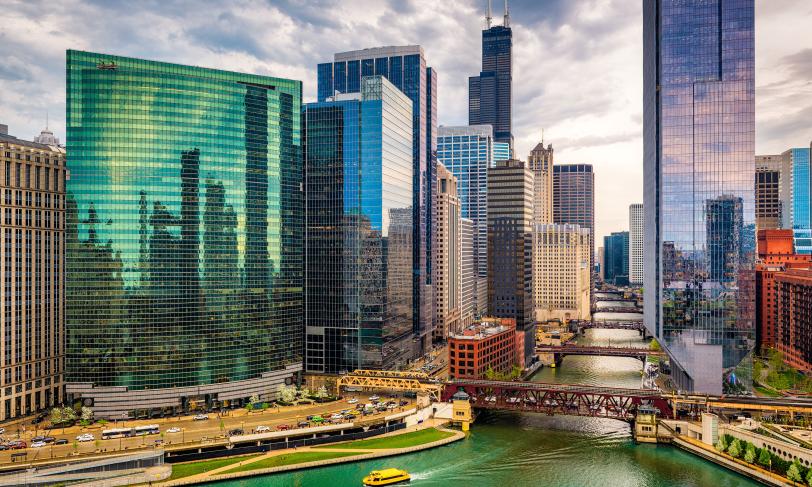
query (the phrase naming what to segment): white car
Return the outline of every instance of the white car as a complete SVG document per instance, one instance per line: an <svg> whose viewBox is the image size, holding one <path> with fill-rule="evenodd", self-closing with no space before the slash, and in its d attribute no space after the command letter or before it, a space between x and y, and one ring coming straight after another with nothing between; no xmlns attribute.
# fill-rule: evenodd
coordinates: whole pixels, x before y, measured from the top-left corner
<svg viewBox="0 0 812 487"><path fill-rule="evenodd" d="M337 413L336 413L331 416L332 421L333 420L339 420L343 419L343 416L341 414Z"/></svg>
<svg viewBox="0 0 812 487"><path fill-rule="evenodd" d="M173 427L166 430L166 433L177 433L181 432L181 428L177 427Z"/></svg>
<svg viewBox="0 0 812 487"><path fill-rule="evenodd" d="M380 400L380 397L376 395L374 395L369 397L369 400L373 402Z"/></svg>
<svg viewBox="0 0 812 487"><path fill-rule="evenodd" d="M352 398L347 401L348 404L355 404L359 402L357 398Z"/></svg>
<svg viewBox="0 0 812 487"><path fill-rule="evenodd" d="M270 427L263 425L259 425L261 426L257 426L255 430L258 433L262 433L270 431Z"/></svg>
<svg viewBox="0 0 812 487"><path fill-rule="evenodd" d="M0 428L0 435L4 434L5 432L5 428Z"/></svg>
<svg viewBox="0 0 812 487"><path fill-rule="evenodd" d="M196 414L193 418L193 420L197 421L202 420L208 420L209 418L207 414L202 414Z"/></svg>
<svg viewBox="0 0 812 487"><path fill-rule="evenodd" d="M80 442L86 442L95 440L95 436L94 435L89 433L85 433L76 437L76 440Z"/></svg>
<svg viewBox="0 0 812 487"><path fill-rule="evenodd" d="M47 445L48 444L43 441L36 441L38 442L34 442L29 446L32 448L39 448L43 447Z"/></svg>

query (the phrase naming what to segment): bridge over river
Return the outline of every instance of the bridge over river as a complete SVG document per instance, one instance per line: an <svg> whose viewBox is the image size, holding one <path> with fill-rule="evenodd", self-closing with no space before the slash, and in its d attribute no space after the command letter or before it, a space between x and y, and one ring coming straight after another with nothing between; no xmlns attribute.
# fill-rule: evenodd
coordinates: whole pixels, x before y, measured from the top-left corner
<svg viewBox="0 0 812 487"><path fill-rule="evenodd" d="M661 351L657 351L645 348L635 347L601 346L557 345L537 345L535 350L537 354L544 353L555 355L555 361L559 362L562 357L569 355L584 355L625 357L636 358L644 362L648 356L653 356L664 357L665 353Z"/></svg>

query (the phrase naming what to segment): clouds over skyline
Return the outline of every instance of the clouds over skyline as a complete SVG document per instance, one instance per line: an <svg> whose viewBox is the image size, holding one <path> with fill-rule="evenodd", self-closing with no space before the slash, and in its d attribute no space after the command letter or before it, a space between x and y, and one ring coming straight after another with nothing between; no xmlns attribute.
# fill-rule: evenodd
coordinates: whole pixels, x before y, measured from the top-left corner
<svg viewBox="0 0 812 487"><path fill-rule="evenodd" d="M467 123L467 77L479 74L485 1L286 0L263 2L167 1L109 2L100 0L51 2L4 0L0 39L5 54L0 66L0 123L8 124L10 133L29 140L43 128L47 110L53 131L64 141L65 49L78 49L298 79L303 81L305 102L315 100L317 63L330 60L335 52L385 45L422 44L429 64L439 73L439 123L458 126ZM628 227L628 204L642 201L642 36L640 0L511 0L511 24L514 30L514 132L518 157L524 159L544 131L545 142L554 144L557 163L590 163L595 166L597 190L597 237ZM756 43L757 91L757 153L778 153L790 147L807 145L812 137L812 35L808 34L812 5L804 0L757 0ZM502 21L502 2L495 2L494 22Z"/></svg>

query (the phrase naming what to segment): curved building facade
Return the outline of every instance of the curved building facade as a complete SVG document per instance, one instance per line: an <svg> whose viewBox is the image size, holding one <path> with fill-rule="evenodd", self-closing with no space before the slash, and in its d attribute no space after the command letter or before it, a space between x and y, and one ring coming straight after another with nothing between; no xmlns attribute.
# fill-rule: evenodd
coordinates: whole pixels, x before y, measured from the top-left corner
<svg viewBox="0 0 812 487"><path fill-rule="evenodd" d="M302 209L300 131L301 82L84 52L67 51L67 127L70 177L66 189L66 274L67 394L94 406L97 416L116 416L140 409L214 407L255 395L268 400L301 369L302 301Z"/></svg>

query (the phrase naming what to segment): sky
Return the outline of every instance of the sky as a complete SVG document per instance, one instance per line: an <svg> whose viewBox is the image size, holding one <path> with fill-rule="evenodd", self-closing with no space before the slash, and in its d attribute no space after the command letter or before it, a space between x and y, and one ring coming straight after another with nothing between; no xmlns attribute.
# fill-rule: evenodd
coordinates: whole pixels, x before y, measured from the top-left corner
<svg viewBox="0 0 812 487"><path fill-rule="evenodd" d="M315 101L317 63L332 60L333 53L376 46L418 44L423 45L428 64L439 72L438 108L440 125L467 125L467 78L479 73L481 61L481 32L485 24L485 0L275 0L263 2L208 0L142 0L137 2L0 0L0 124L8 124L10 134L29 140L43 130L48 113L50 129L65 142L65 49L77 49L303 80L304 102ZM596 179L596 248L605 234L628 229L628 204L642 202L642 0L511 0L510 18L514 39L514 109L513 128L517 156L523 160L541 137L555 148L555 163L593 163ZM756 154L770 154L809 144L812 136L812 8L810 0L756 0ZM502 21L503 2L494 1L494 22Z"/></svg>

